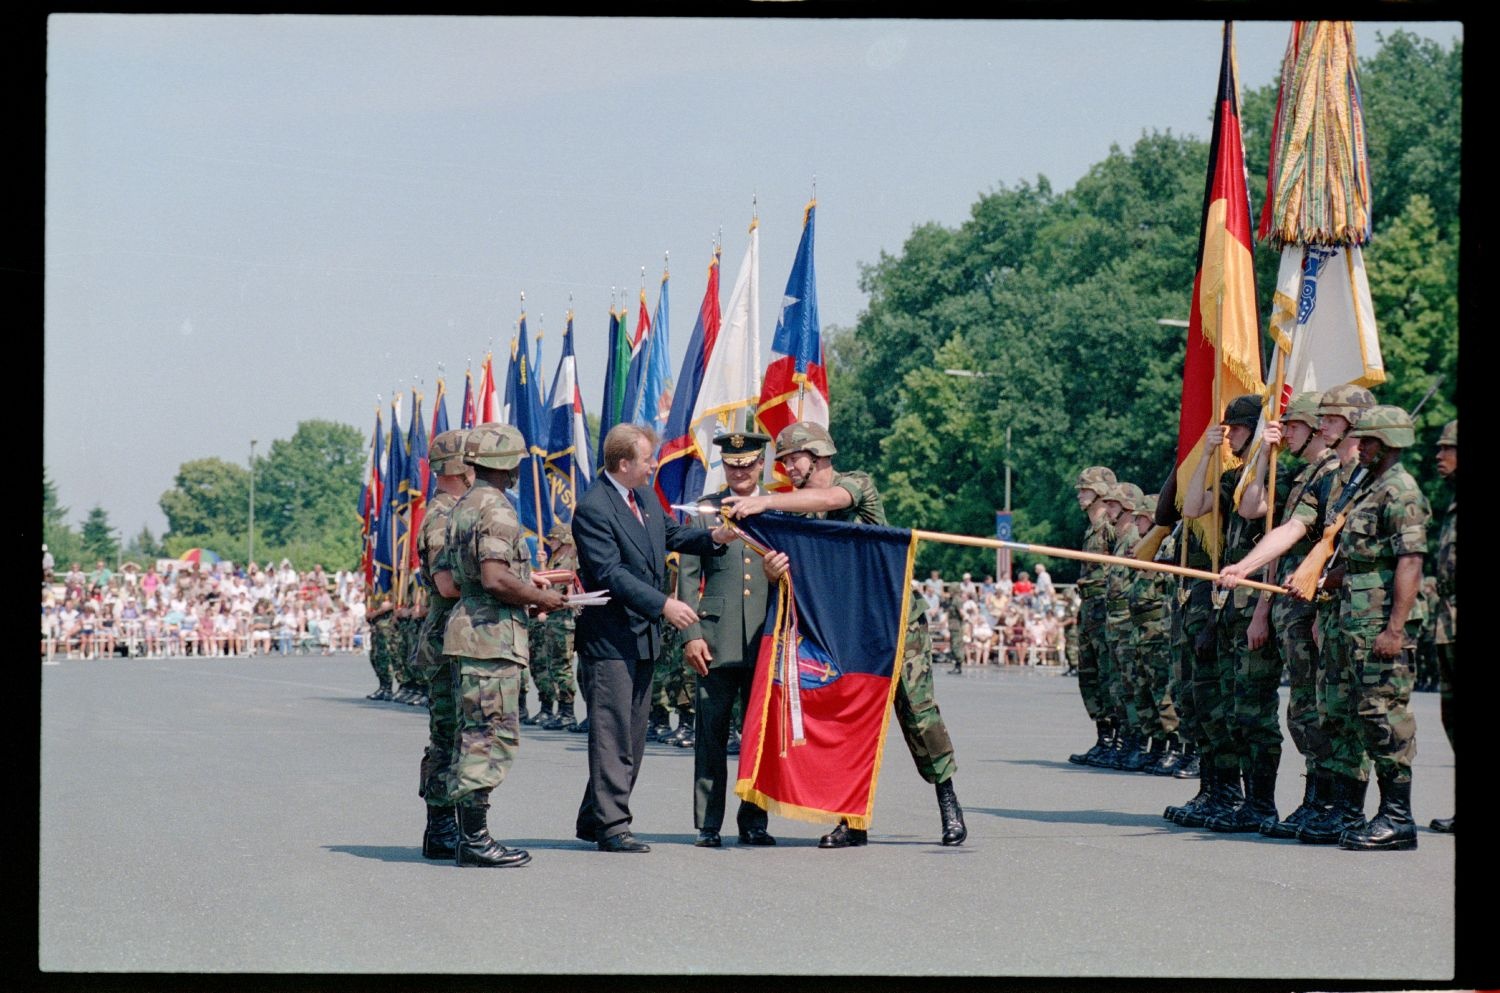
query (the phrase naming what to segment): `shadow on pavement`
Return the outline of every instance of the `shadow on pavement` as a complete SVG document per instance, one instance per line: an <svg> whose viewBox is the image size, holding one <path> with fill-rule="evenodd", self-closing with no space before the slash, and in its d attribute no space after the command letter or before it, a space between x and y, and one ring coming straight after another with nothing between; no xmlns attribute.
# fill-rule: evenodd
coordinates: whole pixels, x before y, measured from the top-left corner
<svg viewBox="0 0 1500 993"><path fill-rule="evenodd" d="M1123 827L1156 827L1171 826L1157 813L1141 814L1109 810L1026 810L1002 808L972 807L965 806L965 813L980 813L1015 820L1024 820L1048 823L1096 824Z"/></svg>

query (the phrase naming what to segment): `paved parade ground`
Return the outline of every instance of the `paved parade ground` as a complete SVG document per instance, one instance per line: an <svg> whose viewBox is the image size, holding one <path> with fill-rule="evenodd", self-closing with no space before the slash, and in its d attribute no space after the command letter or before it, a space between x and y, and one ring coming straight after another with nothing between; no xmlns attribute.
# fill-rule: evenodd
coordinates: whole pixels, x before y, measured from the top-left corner
<svg viewBox="0 0 1500 993"><path fill-rule="evenodd" d="M919 779L892 720L868 848L819 851L820 826L772 817L775 849L693 848L691 750L650 744L634 797L635 831L653 850L637 857L600 853L572 838L573 820L586 778L584 736L524 728L520 758L492 799L491 831L506 844L530 849L534 861L520 870L458 869L420 857L423 805L415 793L426 711L363 699L375 682L363 655L291 658L68 661L42 668L38 963L44 972L651 974L1078 977L1315 978L1346 988L1351 981L1442 983L1455 973L1455 837L1426 830L1430 818L1454 814L1454 762L1432 692L1415 695L1419 746L1412 797L1421 847L1412 853L1363 853L1177 828L1161 819L1162 807L1189 799L1197 782L1075 767L1066 758L1094 740L1074 680L1046 670L990 668L936 676L937 697L958 749L957 789L971 833L962 848L941 848L934 790ZM1288 742L1277 793L1283 815L1300 801L1302 762Z"/></svg>

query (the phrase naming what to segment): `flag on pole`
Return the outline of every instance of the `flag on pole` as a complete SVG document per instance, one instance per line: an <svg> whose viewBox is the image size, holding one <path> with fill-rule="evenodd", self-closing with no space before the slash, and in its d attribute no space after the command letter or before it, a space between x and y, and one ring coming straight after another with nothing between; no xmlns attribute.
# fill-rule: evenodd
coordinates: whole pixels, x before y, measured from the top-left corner
<svg viewBox="0 0 1500 993"><path fill-rule="evenodd" d="M510 357L504 380L503 402L499 405L498 416L503 423L517 424L517 383L519 379L518 352L524 359L526 352L526 346L524 340L524 328L519 326L511 342Z"/></svg>
<svg viewBox="0 0 1500 993"><path fill-rule="evenodd" d="M674 384L670 366L669 309L669 273L665 268L660 285L657 307L651 319L648 343L642 346L646 356L642 366L641 399L633 417L634 423L645 424L660 436L671 409Z"/></svg>
<svg viewBox="0 0 1500 993"><path fill-rule="evenodd" d="M547 402L547 441L546 472L551 513L556 521L570 523L577 498L592 482L592 468L588 461L591 449L578 380L573 335L573 313L569 311L559 360Z"/></svg>
<svg viewBox="0 0 1500 993"><path fill-rule="evenodd" d="M620 417L621 422L635 422L640 414L650 353L651 320L648 312L644 286L640 292L637 325L631 350Z"/></svg>
<svg viewBox="0 0 1500 993"><path fill-rule="evenodd" d="M360 512L363 526L361 567L367 597L375 591L376 574L375 555L381 509L384 504L383 480L381 474L381 464L384 443L381 420L381 410L377 403L375 421L360 500Z"/></svg>
<svg viewBox="0 0 1500 993"><path fill-rule="evenodd" d="M408 516L406 543L403 553L406 576L410 576L417 563L416 559L415 538L420 531L422 519L425 514L427 483L430 473L428 461L428 441L426 425L422 416L422 395L416 391L412 392L412 411L408 436L408 490L406 503Z"/></svg>
<svg viewBox="0 0 1500 993"><path fill-rule="evenodd" d="M1179 508L1200 459L1212 457L1203 440L1206 430L1219 422L1224 406L1237 395L1264 393L1255 292L1249 202L1238 106L1238 87L1232 24L1226 21L1200 232L1199 254L1189 318L1176 463ZM1217 556L1220 536L1201 523L1189 522L1211 555ZM1208 488L1217 490L1218 478L1207 478ZM1234 468L1227 457L1219 462L1221 468Z"/></svg>
<svg viewBox="0 0 1500 993"><path fill-rule="evenodd" d="M909 530L766 513L736 522L752 548L787 552L794 566L770 597L743 732L735 793L775 814L807 821L830 823L845 819L852 828L867 829L872 817L883 746L904 651L907 592L911 583L916 540ZM850 577L858 577L857 595L850 596Z"/></svg>
<svg viewBox="0 0 1500 993"><path fill-rule="evenodd" d="M718 297L720 252L716 249L709 265L707 286L677 381L677 387L665 425L654 484L655 491L665 511L685 520L686 515L672 509L672 504L687 504L702 494L707 454L698 444L692 428L694 418L698 415L701 389L719 330L720 320Z"/></svg>
<svg viewBox="0 0 1500 993"><path fill-rule="evenodd" d="M519 429L527 446L527 454L518 467L518 491L517 510L523 532L529 537L534 565L539 561L538 551L545 548L545 538L552 525L549 501L546 494L545 465L548 452L546 430L541 417L540 403L525 341L527 317L523 311L519 320L517 347L513 348L512 374L507 390L513 397L510 413L511 423Z"/></svg>
<svg viewBox="0 0 1500 993"><path fill-rule="evenodd" d="M604 462L603 450L604 438L620 418L620 408L628 362L628 345L623 324L623 312L617 314L612 300L607 337L607 365L600 416L598 450L593 463L594 467L602 467Z"/></svg>
<svg viewBox="0 0 1500 993"><path fill-rule="evenodd" d="M772 343L773 359L765 371L757 413L759 421L773 438L786 426L796 421L807 420L826 426L829 420L827 379L817 307L814 256L815 201L810 201L805 210L803 231L781 303L781 308Z"/></svg>
<svg viewBox="0 0 1500 993"><path fill-rule="evenodd" d="M467 430L474 427L477 422L476 415L476 406L471 372L466 368L465 377L465 386L460 417L460 429Z"/></svg>
<svg viewBox="0 0 1500 993"><path fill-rule="evenodd" d="M486 353L482 368L476 415L479 419L476 423L497 423L502 421L496 397L496 384L493 371L493 352Z"/></svg>
<svg viewBox="0 0 1500 993"><path fill-rule="evenodd" d="M446 396L444 380L439 376L434 398L431 439L450 429L446 408ZM436 492L436 477L432 474L429 463L424 459L423 470L424 487L423 492L426 504L430 504Z"/></svg>
<svg viewBox="0 0 1500 993"><path fill-rule="evenodd" d="M1282 251L1270 325L1278 348L1288 356L1283 402L1296 392L1326 389L1351 382L1371 388L1386 380L1362 252L1371 232L1371 194L1353 24L1346 21L1294 22L1284 60L1273 130L1266 205L1258 233Z"/></svg>
<svg viewBox="0 0 1500 993"><path fill-rule="evenodd" d="M386 462L381 489L382 498L377 533L375 560L375 588L378 593L390 593L394 591L397 577L398 552L404 531L401 525L401 501L406 479L404 452L405 443L401 435L399 423L399 410L400 394L396 393L391 401L392 423L385 451Z"/></svg>

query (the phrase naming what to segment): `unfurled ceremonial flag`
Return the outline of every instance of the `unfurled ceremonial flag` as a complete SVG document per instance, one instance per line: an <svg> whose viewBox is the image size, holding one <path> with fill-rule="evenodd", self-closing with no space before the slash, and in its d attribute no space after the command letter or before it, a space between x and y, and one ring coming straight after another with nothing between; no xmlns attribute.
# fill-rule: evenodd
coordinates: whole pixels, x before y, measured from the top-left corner
<svg viewBox="0 0 1500 993"><path fill-rule="evenodd" d="M376 419L361 494L360 511L363 524L361 570L364 576L366 596L375 591L376 576L375 555L379 524L384 498L381 464L384 445L380 407L376 406Z"/></svg>
<svg viewBox="0 0 1500 993"><path fill-rule="evenodd" d="M1238 84L1231 24L1226 21L1200 234L1199 252L1189 319L1176 463L1179 508L1199 459L1213 457L1204 444L1205 430L1218 423L1228 402L1240 394L1264 394L1255 292L1249 202L1238 108ZM1220 537L1201 523L1189 522L1216 561ZM1217 491L1218 479L1211 466L1207 486ZM1227 453L1219 462L1219 469L1231 468Z"/></svg>
<svg viewBox="0 0 1500 993"><path fill-rule="evenodd" d="M669 273L664 269L657 306L651 320L648 341L643 347L646 354L642 369L641 398L633 418L634 423L647 425L660 436L671 410L673 393L673 378L670 365L669 308Z"/></svg>
<svg viewBox="0 0 1500 993"><path fill-rule="evenodd" d="M394 588L400 535L400 488L405 478L404 445L399 426L399 393L392 400L392 424L384 452L385 461L380 488L381 497L374 555L375 589L377 593L390 593Z"/></svg>
<svg viewBox="0 0 1500 993"><path fill-rule="evenodd" d="M460 428L466 430L472 428L478 422L476 418L477 413L471 372L466 369L465 378L465 387L460 418Z"/></svg>
<svg viewBox="0 0 1500 993"><path fill-rule="evenodd" d="M1266 205L1258 232L1282 251L1270 325L1279 349L1287 355L1283 401L1299 391L1322 390L1350 382L1372 388L1386 380L1362 251L1371 233L1371 194L1353 24L1345 21L1295 22L1285 54L1273 132Z"/></svg>
<svg viewBox="0 0 1500 993"><path fill-rule="evenodd" d="M708 362L719 331L720 316L718 298L720 252L716 249L708 271L707 286L677 381L677 387L665 425L654 483L654 489L665 511L685 520L687 515L672 509L672 505L692 503L702 494L705 474L705 453L699 448L691 425L699 409L699 397Z"/></svg>
<svg viewBox="0 0 1500 993"><path fill-rule="evenodd" d="M765 371L757 414L759 421L773 438L786 426L796 421L807 420L826 426L829 420L827 379L817 307L814 261L814 234L816 201L811 201L806 208L802 235L781 303L781 308L772 343L773 359Z"/></svg>
<svg viewBox="0 0 1500 993"><path fill-rule="evenodd" d="M502 421L496 394L496 385L493 369L493 352L486 354L482 369L479 391L479 399L476 415L479 419L476 423L497 423Z"/></svg>
<svg viewBox="0 0 1500 993"><path fill-rule="evenodd" d="M449 430L449 423L446 411L446 396L444 380L439 376L434 399L431 438L436 438L437 435ZM430 504L436 492L436 480L424 456L423 470L424 487L423 491L426 503Z"/></svg>
<svg viewBox="0 0 1500 993"><path fill-rule="evenodd" d="M827 521L767 513L736 522L752 547L787 552L792 564L788 577L772 591L743 728L736 794L773 813L807 821L831 823L845 818L852 828L869 828L886 731L904 650L905 617L916 543L910 530Z"/></svg>
<svg viewBox="0 0 1500 993"><path fill-rule="evenodd" d="M519 323L518 332L519 346L513 350L512 377L509 388L512 395L511 422L520 430L527 447L527 454L518 466L518 487L517 510L523 532L530 538L534 565L538 559L538 549L545 549L545 537L553 525L545 477L545 464L548 451L546 428L541 415L541 405L525 344L526 316L522 313Z"/></svg>
<svg viewBox="0 0 1500 993"><path fill-rule="evenodd" d="M650 354L651 319L648 311L645 292L643 287L640 292L637 326L632 344L624 391L624 399L620 416L620 422L635 422L640 412Z"/></svg>
<svg viewBox="0 0 1500 993"><path fill-rule="evenodd" d="M619 420L629 353L624 324L623 312L617 314L612 301L607 339L607 365L600 416L598 448L593 467L602 467L604 462L603 451L604 438Z"/></svg>
<svg viewBox="0 0 1500 993"><path fill-rule="evenodd" d="M526 347L524 341L524 328L519 328L517 332L520 344L517 338L512 339L509 359L504 380L503 402L499 406L498 417L501 422L512 424L518 424L516 401L519 376L518 354L524 358L526 353Z"/></svg>
<svg viewBox="0 0 1500 993"><path fill-rule="evenodd" d="M422 395L418 392L412 391L412 412L408 434L408 481L407 506L408 528L405 547L403 551L404 571L408 577L418 565L414 538L420 531L422 519L425 513L427 480L430 472L428 461L428 441L426 425L422 416Z"/></svg>
<svg viewBox="0 0 1500 993"><path fill-rule="evenodd" d="M546 473L551 513L555 520L565 523L571 522L576 499L592 482L591 449L578 380L573 334L573 313L569 311L559 361L552 383L547 403L547 439Z"/></svg>

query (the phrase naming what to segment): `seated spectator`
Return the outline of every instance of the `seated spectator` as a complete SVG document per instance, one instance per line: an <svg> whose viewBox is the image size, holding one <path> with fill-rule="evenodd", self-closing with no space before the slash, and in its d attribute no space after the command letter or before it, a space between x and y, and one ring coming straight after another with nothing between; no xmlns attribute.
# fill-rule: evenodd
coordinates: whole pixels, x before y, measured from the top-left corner
<svg viewBox="0 0 1500 993"><path fill-rule="evenodd" d="M250 654L269 654L271 650L272 629L275 621L275 613L269 600L263 597L256 602L251 619Z"/></svg>
<svg viewBox="0 0 1500 993"><path fill-rule="evenodd" d="M1022 571L1013 585L1011 593L1012 597L1028 607L1031 605L1035 590L1029 575L1026 571Z"/></svg>
<svg viewBox="0 0 1500 993"><path fill-rule="evenodd" d="M161 635L162 631L161 619L155 607L148 607L144 613L141 624L142 636L146 658L159 658L162 653Z"/></svg>

